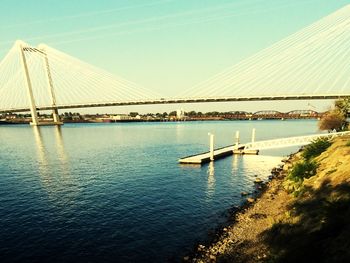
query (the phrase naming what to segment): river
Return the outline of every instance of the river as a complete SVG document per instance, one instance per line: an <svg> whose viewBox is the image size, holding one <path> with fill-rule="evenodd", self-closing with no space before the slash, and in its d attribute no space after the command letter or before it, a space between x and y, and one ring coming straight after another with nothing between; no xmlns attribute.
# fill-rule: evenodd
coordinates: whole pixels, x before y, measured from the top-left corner
<svg viewBox="0 0 350 263"><path fill-rule="evenodd" d="M196 243L206 240L209 233L225 221L228 209L235 205L241 204L244 198L240 196L242 191L253 192L253 182L256 176L265 179L270 175L270 169L280 163L282 157L294 151L298 147L263 151L257 156L236 156L217 161L213 165L187 166L177 164L178 158L208 150L208 132L215 133L215 147L233 144L235 130L240 130L242 142L250 141L252 127L256 129L256 140L318 133L316 120L265 120L261 121L241 121L95 124L67 124L61 127L31 127L27 125L0 125L0 262L27 262L35 259L47 262L163 262L176 260L190 251Z"/></svg>

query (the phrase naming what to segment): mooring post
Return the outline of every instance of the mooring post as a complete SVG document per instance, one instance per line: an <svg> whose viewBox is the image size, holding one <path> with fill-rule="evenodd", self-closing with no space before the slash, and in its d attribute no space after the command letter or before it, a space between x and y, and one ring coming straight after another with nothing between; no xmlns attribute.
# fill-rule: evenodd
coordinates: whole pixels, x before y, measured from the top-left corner
<svg viewBox="0 0 350 263"><path fill-rule="evenodd" d="M235 145L237 148L240 142L240 137L239 139L240 134L239 136L239 131L236 131L235 138Z"/></svg>
<svg viewBox="0 0 350 263"><path fill-rule="evenodd" d="M210 133L208 133L208 134L210 138L210 161L214 161L214 134Z"/></svg>
<svg viewBox="0 0 350 263"><path fill-rule="evenodd" d="M254 127L252 130L252 138L251 143L254 144L256 135L256 130Z"/></svg>

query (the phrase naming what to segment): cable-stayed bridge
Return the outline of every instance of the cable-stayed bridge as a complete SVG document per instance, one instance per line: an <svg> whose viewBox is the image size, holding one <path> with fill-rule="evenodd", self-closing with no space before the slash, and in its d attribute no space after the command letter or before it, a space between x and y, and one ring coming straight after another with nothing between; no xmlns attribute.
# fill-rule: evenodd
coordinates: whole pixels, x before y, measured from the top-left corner
<svg viewBox="0 0 350 263"><path fill-rule="evenodd" d="M129 81L114 75L55 49L43 44L33 47L23 41L17 41L0 63L0 112L18 112L31 111L34 126L38 125L37 110L53 110L54 123L59 124L58 109L98 107L132 105L221 102L235 101L291 100L320 99L336 99L350 96L350 23L350 4L334 13L265 49L215 76L182 93L170 98L149 91Z"/></svg>

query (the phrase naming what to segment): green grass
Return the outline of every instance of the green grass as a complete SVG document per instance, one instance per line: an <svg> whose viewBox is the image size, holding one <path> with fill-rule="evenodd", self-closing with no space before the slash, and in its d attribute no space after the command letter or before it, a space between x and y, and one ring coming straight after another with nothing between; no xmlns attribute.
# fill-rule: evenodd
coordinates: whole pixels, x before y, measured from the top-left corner
<svg viewBox="0 0 350 263"><path fill-rule="evenodd" d="M304 161L300 161L294 165L288 174L284 183L284 187L288 192L292 194L296 197L302 195L304 192L303 182L305 178L309 178L314 175L316 174L316 170L318 166L318 164L314 161L306 160L302 160Z"/></svg>
<svg viewBox="0 0 350 263"><path fill-rule="evenodd" d="M295 164L292 169L288 175L288 179L293 181L296 182L302 181L306 178L310 178L312 176L316 174L317 164L315 161L311 161L305 160L307 161L302 161Z"/></svg>
<svg viewBox="0 0 350 263"><path fill-rule="evenodd" d="M302 156L305 160L309 160L318 156L328 148L332 143L327 139L318 139L313 142L305 147L303 153L302 152Z"/></svg>

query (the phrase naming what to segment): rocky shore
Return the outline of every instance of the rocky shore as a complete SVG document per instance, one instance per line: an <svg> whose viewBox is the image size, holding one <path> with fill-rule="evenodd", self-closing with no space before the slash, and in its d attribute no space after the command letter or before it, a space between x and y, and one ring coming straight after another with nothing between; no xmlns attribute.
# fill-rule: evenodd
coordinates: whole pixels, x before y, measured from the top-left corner
<svg viewBox="0 0 350 263"><path fill-rule="evenodd" d="M263 262L269 253L267 248L260 242L259 235L265 230L272 225L277 218L285 213L287 204L291 197L283 189L282 185L286 171L293 161L295 155L291 155L285 162L283 168L277 167L271 170L272 175L269 182L263 182L256 178L256 188L261 190L255 197L247 197L245 205L237 212L233 214L231 220L233 224L222 229L219 240L207 247L200 244L197 248L192 257L188 256L183 259L184 262L216 262L218 259L221 262ZM244 195L248 193L241 193Z"/></svg>
<svg viewBox="0 0 350 263"><path fill-rule="evenodd" d="M321 231L321 236L334 233L323 233L327 220L331 221L328 214L327 207L320 206L317 198L327 198L316 192L322 185L337 177L337 184L348 184L350 180L350 137L336 139L330 148L319 156L314 158L312 162L317 163L317 174L305 177L299 186L299 192L289 190L287 182L292 170L297 163L303 162L303 151L292 155L285 161L283 166L273 169L270 181L259 183L262 192L257 196L248 198L245 206L231 217L233 224L220 230L217 240L206 246L201 244L197 247L192 255L183 258L183 262L284 262L296 262L286 260L285 255L292 255L294 249L303 250L303 242L309 242L307 237L303 236L305 232L310 231L311 235L315 232ZM309 214L312 208L318 213L328 215L321 218ZM312 262L307 256L307 252L304 257L294 259L302 262ZM308 204L312 201L313 206L304 208L303 204ZM342 196L350 205L350 198ZM329 188L331 194L338 189ZM332 241L325 238L325 245ZM300 222L303 218L308 223ZM332 174L332 178L324 177ZM313 248L317 252L319 248ZM296 254L305 253L299 251ZM299 241L302 236L303 241Z"/></svg>

